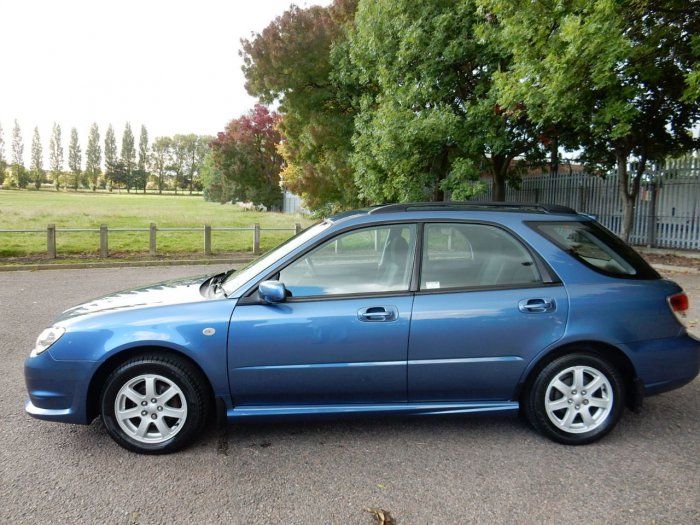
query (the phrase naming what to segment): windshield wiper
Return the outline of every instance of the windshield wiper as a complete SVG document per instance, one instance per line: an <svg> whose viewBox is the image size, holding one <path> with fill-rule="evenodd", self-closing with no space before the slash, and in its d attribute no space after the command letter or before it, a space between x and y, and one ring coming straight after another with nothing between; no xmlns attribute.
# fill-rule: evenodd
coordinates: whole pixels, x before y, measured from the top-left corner
<svg viewBox="0 0 700 525"><path fill-rule="evenodd" d="M217 293L220 289L223 290L222 284L235 270L234 269L218 274L210 278L209 286L213 293ZM227 295L224 290L224 296L227 297Z"/></svg>

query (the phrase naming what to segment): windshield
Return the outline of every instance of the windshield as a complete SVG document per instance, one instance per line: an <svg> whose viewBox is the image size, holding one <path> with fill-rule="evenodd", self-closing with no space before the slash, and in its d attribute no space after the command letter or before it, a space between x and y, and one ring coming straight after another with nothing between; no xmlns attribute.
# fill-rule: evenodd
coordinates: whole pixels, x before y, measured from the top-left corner
<svg viewBox="0 0 700 525"><path fill-rule="evenodd" d="M250 280L280 259L288 254L329 227L331 222L325 221L316 224L299 233L274 249L255 260L240 270L230 275L222 284L222 289L226 295L230 295Z"/></svg>

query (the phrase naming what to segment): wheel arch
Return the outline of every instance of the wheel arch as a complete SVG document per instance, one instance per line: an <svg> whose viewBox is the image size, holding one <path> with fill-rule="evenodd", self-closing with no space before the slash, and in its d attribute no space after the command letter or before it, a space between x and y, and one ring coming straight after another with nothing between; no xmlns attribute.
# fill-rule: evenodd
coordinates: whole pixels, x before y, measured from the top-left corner
<svg viewBox="0 0 700 525"><path fill-rule="evenodd" d="M632 362L625 352L620 348L610 343L594 340L582 340L562 344L551 349L539 357L531 364L524 377L516 387L514 399L519 400L522 396L527 391L539 372L554 360L562 356L579 351L584 351L592 353L611 362L622 374L625 382L626 402L629 408L636 411L641 405L644 396L643 387Z"/></svg>
<svg viewBox="0 0 700 525"><path fill-rule="evenodd" d="M86 412L87 422L90 422L99 415L100 411L100 393L105 381L111 372L125 362L136 357L147 354L157 354L175 356L187 362L195 368L198 372L207 389L212 408L214 408L214 393L212 385L209 379L200 365L188 355L181 351L168 347L153 345L144 345L126 348L115 353L104 360L92 375L88 388L86 398Z"/></svg>

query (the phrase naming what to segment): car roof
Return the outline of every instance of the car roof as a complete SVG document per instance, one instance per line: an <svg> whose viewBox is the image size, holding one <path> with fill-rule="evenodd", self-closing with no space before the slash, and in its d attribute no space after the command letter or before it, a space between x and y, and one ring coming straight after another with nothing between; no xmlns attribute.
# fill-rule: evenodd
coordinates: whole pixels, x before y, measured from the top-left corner
<svg viewBox="0 0 700 525"><path fill-rule="evenodd" d="M576 211L569 207L551 204L538 204L491 202L455 201L447 201L445 202L414 202L395 204L388 204L347 211L332 216L328 219L334 222L343 219L361 216L376 216L386 214L408 212L454 212L458 211L481 212L513 212L538 215L546 214L567 215L578 215Z"/></svg>

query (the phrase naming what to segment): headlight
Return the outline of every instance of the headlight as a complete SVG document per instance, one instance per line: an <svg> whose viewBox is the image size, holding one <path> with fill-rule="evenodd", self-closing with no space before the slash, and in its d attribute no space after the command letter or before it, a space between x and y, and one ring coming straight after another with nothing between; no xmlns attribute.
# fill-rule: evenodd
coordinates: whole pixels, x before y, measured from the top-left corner
<svg viewBox="0 0 700 525"><path fill-rule="evenodd" d="M55 326L46 329L39 335L36 341L35 346L31 352L29 357L35 357L42 353L58 340L65 332L65 328Z"/></svg>

